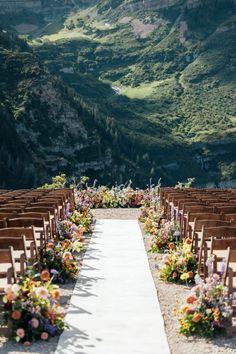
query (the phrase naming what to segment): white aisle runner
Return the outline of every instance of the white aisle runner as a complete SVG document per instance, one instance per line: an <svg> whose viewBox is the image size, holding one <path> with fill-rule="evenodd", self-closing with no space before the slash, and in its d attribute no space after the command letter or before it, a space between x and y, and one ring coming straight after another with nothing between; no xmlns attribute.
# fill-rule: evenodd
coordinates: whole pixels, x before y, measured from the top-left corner
<svg viewBox="0 0 236 354"><path fill-rule="evenodd" d="M69 328L61 335L57 349L55 354L168 354L169 350L153 279L151 275L140 229L137 220L97 220L95 231L85 256L80 276L74 291L66 318Z"/></svg>

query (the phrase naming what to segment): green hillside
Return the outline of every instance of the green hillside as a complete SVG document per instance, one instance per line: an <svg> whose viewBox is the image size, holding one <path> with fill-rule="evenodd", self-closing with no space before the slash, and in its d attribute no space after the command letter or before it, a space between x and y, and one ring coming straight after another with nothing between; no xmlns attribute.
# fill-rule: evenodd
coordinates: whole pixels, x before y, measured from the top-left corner
<svg viewBox="0 0 236 354"><path fill-rule="evenodd" d="M133 0L81 1L77 0L69 4L64 11L64 15L51 16L49 27L45 18L40 32L38 28L27 35L32 55L40 66L39 77L49 71L51 80L66 91L66 99L81 102L86 106L86 113L82 112L80 118L84 125L87 120L86 115L92 116L86 128L89 136L93 127L102 150L109 151L110 163L97 170L95 165L84 167L83 172L97 177L101 180L122 182L131 177L135 182L143 184L151 177L155 179L162 177L164 184L173 184L190 176L195 176L198 184L227 182L232 185L236 176L236 162L235 158L236 136L236 6L234 0L193 0L149 1ZM70 163L67 155L67 164L60 164L57 156L63 145L67 147L68 141L61 139L60 148L54 149L54 158L51 163L51 168L46 167L45 172L50 175L55 170L66 170L71 174L79 172L77 158L82 163L83 159L95 161L100 159L99 150L87 151L79 157L74 155ZM44 133L50 121L44 114L44 108L36 103L39 118L37 122ZM32 21L23 12L14 17L14 28L22 22ZM74 125L64 114L63 124ZM62 113L57 108L53 114L60 119ZM26 130L30 127L28 114L25 122ZM44 157L48 156L49 150L45 148ZM75 134L73 139L80 139L80 135ZM34 149L34 155L37 160L38 152ZM52 123L51 130L57 129ZM116 168L110 169L113 164Z"/></svg>

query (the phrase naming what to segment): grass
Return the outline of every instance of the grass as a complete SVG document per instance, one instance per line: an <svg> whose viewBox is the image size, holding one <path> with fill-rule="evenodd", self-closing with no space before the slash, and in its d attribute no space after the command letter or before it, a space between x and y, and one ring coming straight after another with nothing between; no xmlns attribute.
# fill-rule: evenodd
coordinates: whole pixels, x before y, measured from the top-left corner
<svg viewBox="0 0 236 354"><path fill-rule="evenodd" d="M215 171L214 163L217 167L220 160L212 160L208 171L202 170L202 166L195 163L203 153L200 147L196 153L195 146L197 142L206 145L219 139L220 143L234 135L236 123L236 103L234 66L235 60L235 41L233 31L217 33L216 29L222 23L227 23L227 15L221 14L222 20L213 14L209 23L205 20L204 27L199 26L197 21L191 27L192 11L197 16L200 10L192 8L182 14L189 26L185 44L179 41L179 5L174 5L170 13L161 9L157 11L138 9L133 11L132 18L140 19L151 18L164 18L163 24L144 40L134 35L130 24L118 24L117 20L130 14L119 8L107 10L106 15L99 13L96 6L74 11L66 17L63 27L53 33L40 37L33 41L35 52L52 73L59 76L80 95L97 114L97 123L102 132L110 136L109 141L116 141L115 150L118 156L124 155L123 146L127 147L128 159L133 166L137 154L141 156L143 150L148 151L150 158L146 163L148 172L153 166L158 166L160 160L166 160L166 165L177 161L179 168L175 176L168 177L181 179L178 175L186 173L186 166L191 166L188 175L196 175L203 180L209 180L212 173L221 174L220 170ZM65 67L73 67L74 75L66 75L59 70ZM114 92L110 86L116 86L121 90L120 95ZM179 153L175 152L176 142L180 143ZM222 159L227 156L222 153ZM230 153L233 160L235 155Z"/></svg>

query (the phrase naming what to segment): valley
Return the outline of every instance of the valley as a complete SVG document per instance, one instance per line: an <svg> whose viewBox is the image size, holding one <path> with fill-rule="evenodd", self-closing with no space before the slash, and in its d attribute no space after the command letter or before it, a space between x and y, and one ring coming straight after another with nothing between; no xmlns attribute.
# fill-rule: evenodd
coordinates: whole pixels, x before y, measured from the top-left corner
<svg viewBox="0 0 236 354"><path fill-rule="evenodd" d="M131 178L136 185L145 185L150 179L157 180L161 177L164 185L172 185L189 177L195 177L198 185L230 186L235 184L236 174L235 150L236 146L236 75L236 9L235 2L230 0L224 1L122 1L109 0L103 1L84 1L74 0L48 7L42 2L42 8L29 16L26 11L15 14L10 27L1 15L2 28L7 31L18 30L18 34L28 42L30 52L40 69L39 78L43 75L47 81L58 82L64 98L73 108L69 115L63 114L60 107L61 95L57 96L56 104L50 104L50 113L37 104L38 99L44 105L48 97L53 101L49 84L36 89L37 119L32 120L38 124L32 129L47 131L47 123L54 132L56 120L60 121L55 139L51 139L49 150L45 141L40 141L43 153L32 149L36 166L40 155L44 162L39 182L56 172L65 172L70 175L85 174L102 182L122 183ZM15 102L12 111L16 124L19 128L20 116L24 115L24 128L29 134L28 146L39 141L30 127L30 115L34 118L35 112L30 109L23 114L22 103ZM38 94L40 89L45 93L45 98ZM69 135L69 130L73 130L73 138ZM26 105L32 106L31 98ZM64 162L59 163L58 154ZM50 114L54 117L50 124ZM17 81L17 90L21 87Z"/></svg>

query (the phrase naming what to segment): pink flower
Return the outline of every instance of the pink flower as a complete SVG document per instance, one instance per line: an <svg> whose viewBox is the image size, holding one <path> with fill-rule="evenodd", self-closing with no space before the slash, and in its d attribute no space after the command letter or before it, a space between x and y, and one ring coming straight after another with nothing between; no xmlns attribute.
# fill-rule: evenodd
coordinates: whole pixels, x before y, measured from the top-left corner
<svg viewBox="0 0 236 354"><path fill-rule="evenodd" d="M213 279L217 282L220 278L218 274L214 273L213 275Z"/></svg>
<svg viewBox="0 0 236 354"><path fill-rule="evenodd" d="M62 257L64 261L69 261L67 260L73 259L73 258L70 252L64 252L63 257Z"/></svg>
<svg viewBox="0 0 236 354"><path fill-rule="evenodd" d="M29 347L30 346L30 342L28 341L26 341L23 343L24 347Z"/></svg>
<svg viewBox="0 0 236 354"><path fill-rule="evenodd" d="M25 334L25 332L23 328L18 328L16 332L16 334L19 338L23 339L21 338L24 338Z"/></svg>
<svg viewBox="0 0 236 354"><path fill-rule="evenodd" d="M38 328L39 324L39 322L37 318L32 318L31 323L32 327L34 328Z"/></svg>
<svg viewBox="0 0 236 354"><path fill-rule="evenodd" d="M40 337L41 337L42 340L47 340L48 338L48 333L46 332L42 332Z"/></svg>
<svg viewBox="0 0 236 354"><path fill-rule="evenodd" d="M35 292L37 294L35 295L42 298L46 298L44 299L48 298L49 294L48 290L44 287L42 286L38 288L37 288Z"/></svg>

